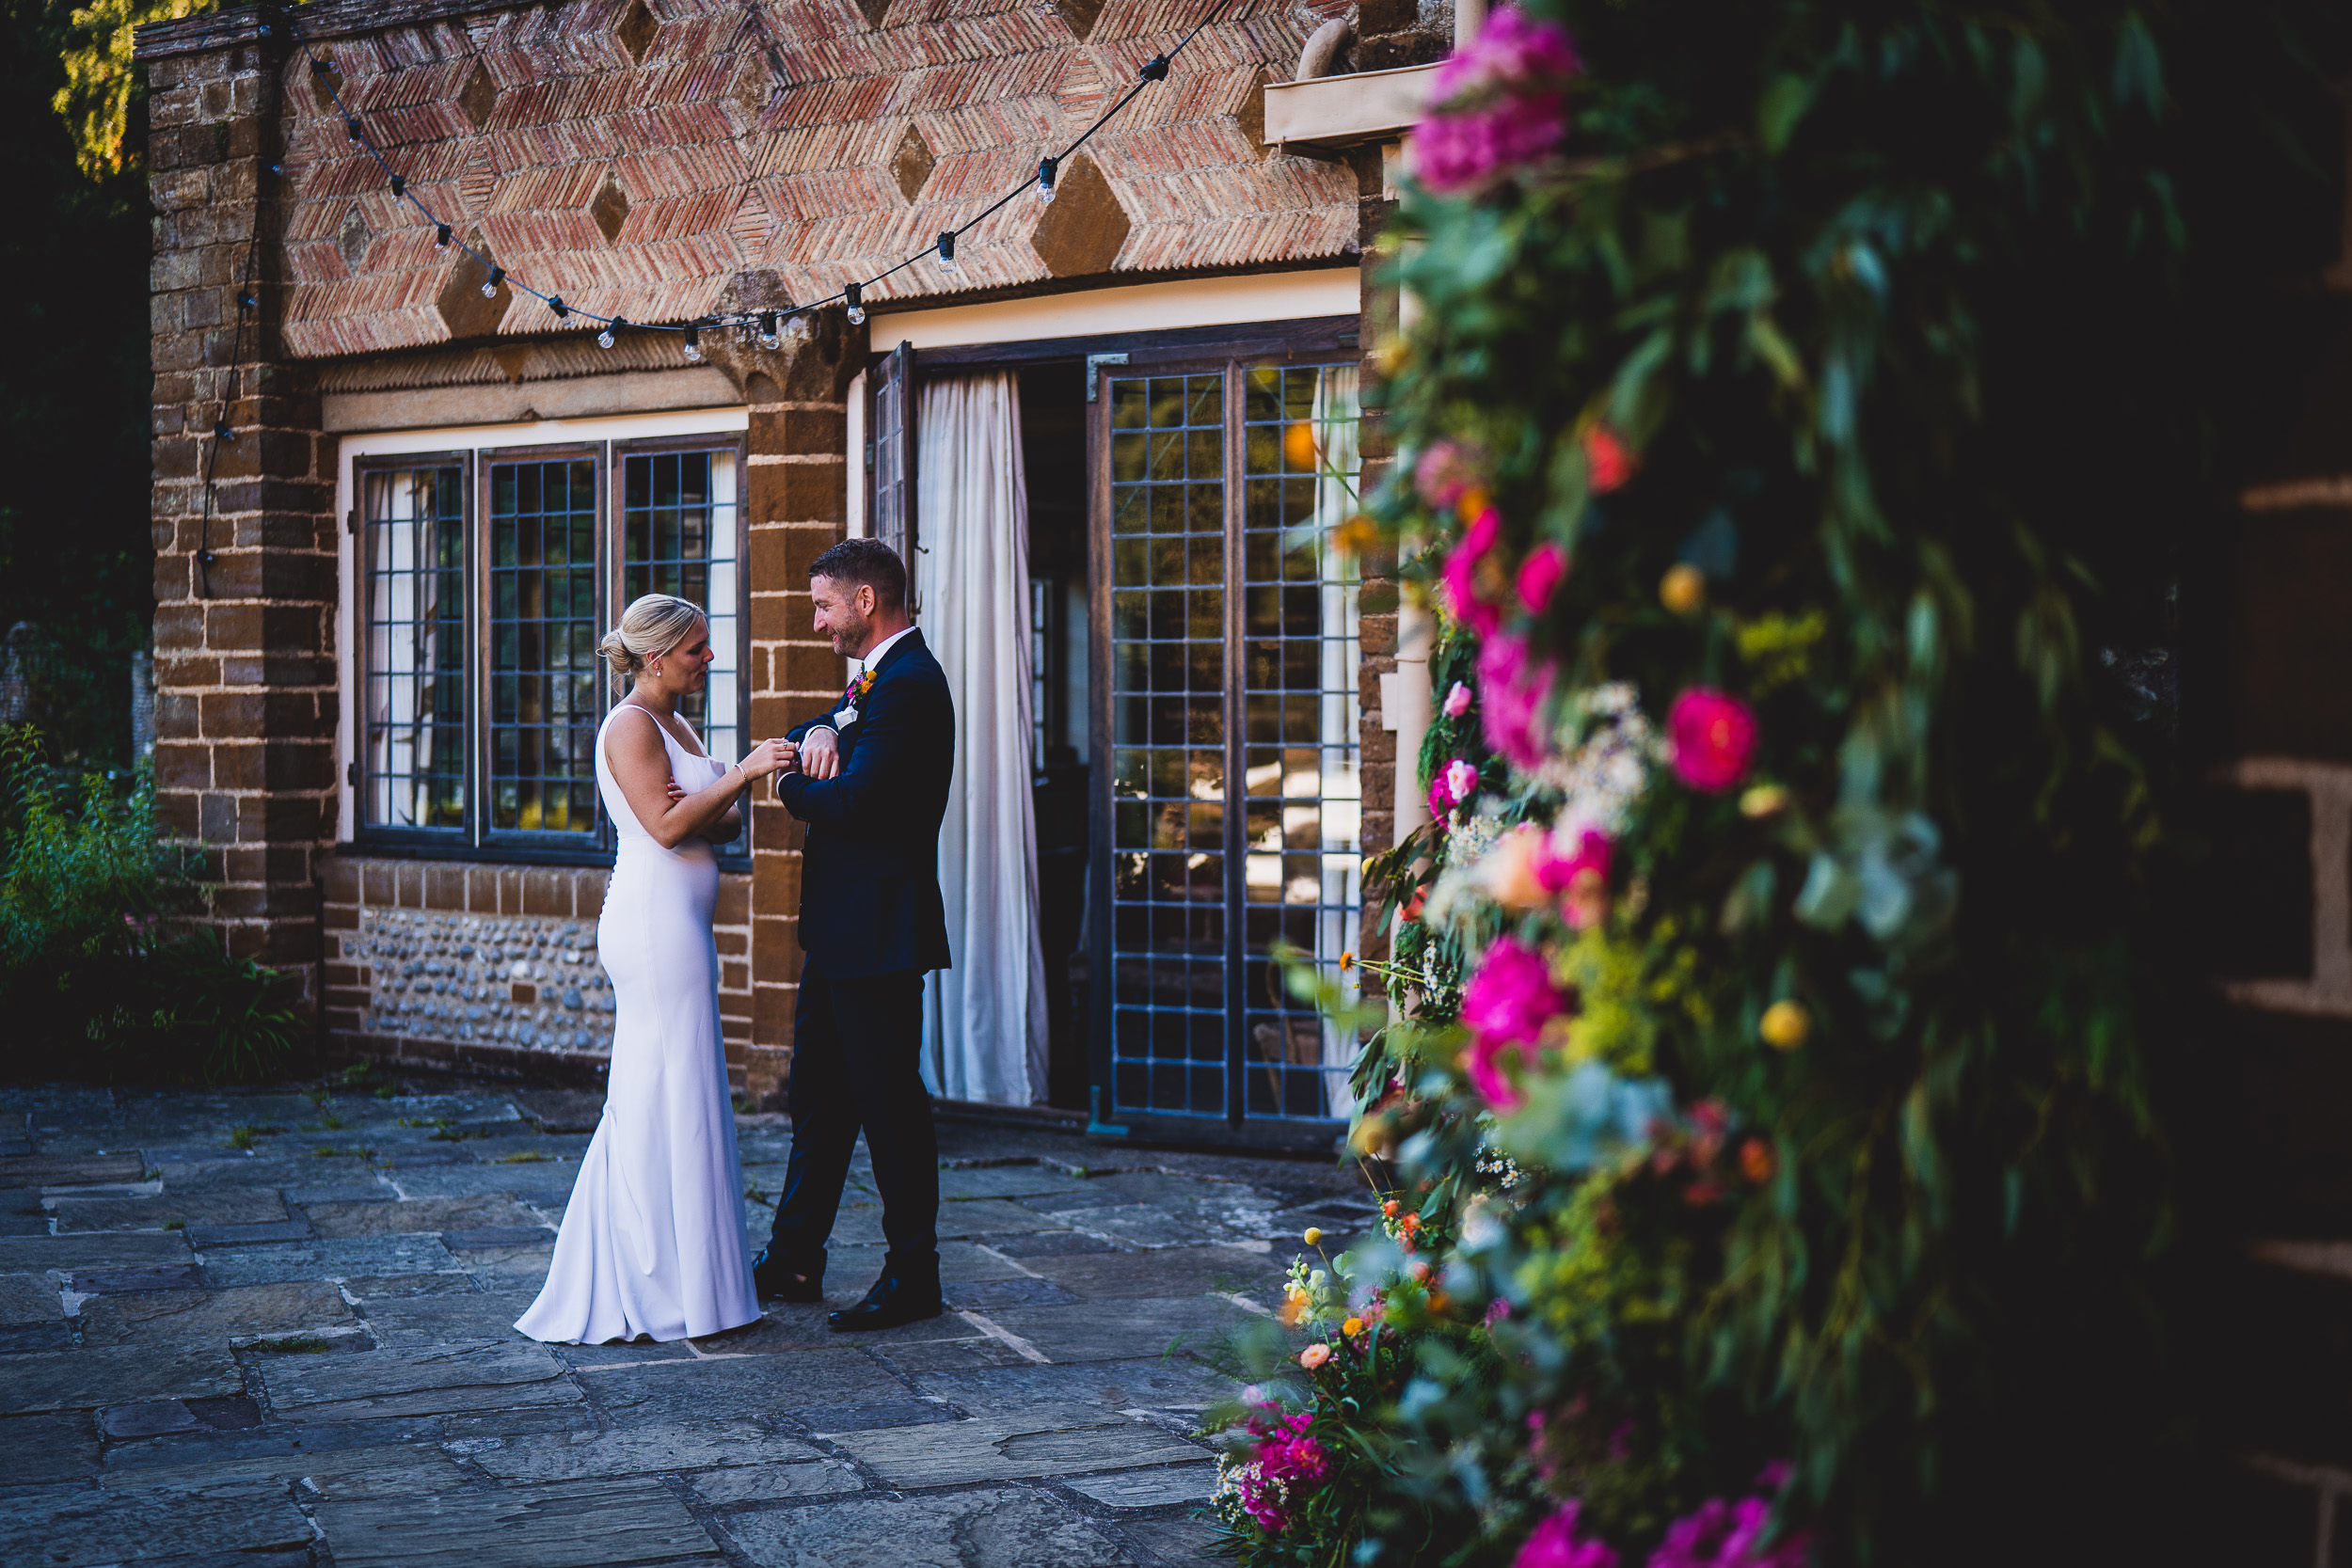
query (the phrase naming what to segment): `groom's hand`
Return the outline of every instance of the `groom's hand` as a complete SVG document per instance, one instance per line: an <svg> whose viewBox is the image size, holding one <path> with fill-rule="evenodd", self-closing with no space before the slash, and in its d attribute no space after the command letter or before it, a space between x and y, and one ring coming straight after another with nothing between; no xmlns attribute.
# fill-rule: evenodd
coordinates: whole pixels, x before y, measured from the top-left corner
<svg viewBox="0 0 2352 1568"><path fill-rule="evenodd" d="M828 780L837 776L841 769L837 735L832 729L820 726L807 732L800 744L800 766L804 775L813 780Z"/></svg>

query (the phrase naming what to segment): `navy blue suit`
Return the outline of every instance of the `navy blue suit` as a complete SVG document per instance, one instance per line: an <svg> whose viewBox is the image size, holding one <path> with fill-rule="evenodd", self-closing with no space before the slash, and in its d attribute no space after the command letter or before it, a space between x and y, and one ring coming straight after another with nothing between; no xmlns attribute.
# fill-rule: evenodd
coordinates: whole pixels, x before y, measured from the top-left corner
<svg viewBox="0 0 2352 1568"><path fill-rule="evenodd" d="M920 1075L922 975L950 962L937 869L938 841L954 762L954 712L945 674L917 632L910 630L884 653L853 722L838 730L842 770L825 782L796 773L776 776L775 796L806 827L799 929L804 958L797 1006L788 1100L794 1140L768 1254L797 1275L822 1276L830 1235L859 1132L865 1133L883 1210L887 1271L918 1284L936 1281L937 1150L929 1098ZM831 725L834 709L787 733L797 744L817 725Z"/></svg>

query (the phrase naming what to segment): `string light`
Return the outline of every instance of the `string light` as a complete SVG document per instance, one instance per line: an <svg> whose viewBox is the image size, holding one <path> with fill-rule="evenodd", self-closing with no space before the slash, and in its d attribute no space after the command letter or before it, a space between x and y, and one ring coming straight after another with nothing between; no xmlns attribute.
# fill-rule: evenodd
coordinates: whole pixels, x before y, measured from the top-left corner
<svg viewBox="0 0 2352 1568"><path fill-rule="evenodd" d="M1074 153L1150 84L1168 79L1171 63L1225 8L1228 0L1215 0L1199 23L1167 54L1155 55L1139 69L1136 81L1058 155L1041 157L1035 185L1025 182L957 228L941 231L931 251L944 273L959 273L956 240L1001 210L1027 188L1041 206L1055 200L1058 166ZM348 135L383 171L393 198L407 201L436 231L436 251L446 251L453 245L489 270L481 293L493 300L507 274L471 245L455 239L453 225L435 216L408 189L406 178L392 169L378 148L368 139L361 119L342 98L333 65L310 51L310 41L297 26L288 29L335 109L342 114ZM863 325L867 318L862 293L914 264L928 252L918 252L868 278L846 283L838 295L789 309L787 330L796 341L806 341L814 331L807 313L839 300L850 325ZM677 325L655 325L648 329L681 332L690 362L703 360L698 330L704 325L745 327L755 323L762 348L780 347L777 310L733 312ZM574 313L559 297L516 282L514 287L546 302L560 321ZM615 332L631 325L617 315L606 321L596 339L601 347L612 347ZM282 163L267 165L271 174L283 175ZM271 26L259 23L258 33L267 37ZM259 246L258 226L252 245Z"/></svg>

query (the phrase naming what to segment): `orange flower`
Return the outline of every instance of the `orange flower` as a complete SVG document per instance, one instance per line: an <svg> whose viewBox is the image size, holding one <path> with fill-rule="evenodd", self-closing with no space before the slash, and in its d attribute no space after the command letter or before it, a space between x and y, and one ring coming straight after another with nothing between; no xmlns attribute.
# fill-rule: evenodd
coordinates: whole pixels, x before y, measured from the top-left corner
<svg viewBox="0 0 2352 1568"><path fill-rule="evenodd" d="M1742 1144L1740 1155L1740 1171L1751 1183L1760 1185L1770 1180L1777 1169L1777 1156L1772 1146L1759 1137L1751 1137Z"/></svg>
<svg viewBox="0 0 2352 1568"><path fill-rule="evenodd" d="M1311 470L1317 467L1320 451L1312 426L1309 421L1301 420L1290 423L1284 433L1284 453L1290 468Z"/></svg>
<svg viewBox="0 0 2352 1568"><path fill-rule="evenodd" d="M1351 1338L1362 1333L1365 1327L1364 1319L1352 1316L1343 1321L1340 1330L1343 1338Z"/></svg>
<svg viewBox="0 0 2352 1568"><path fill-rule="evenodd" d="M1393 1218L1400 1212L1401 1205L1398 1200L1392 1198L1385 1201L1382 1207L1382 1212L1385 1216Z"/></svg>

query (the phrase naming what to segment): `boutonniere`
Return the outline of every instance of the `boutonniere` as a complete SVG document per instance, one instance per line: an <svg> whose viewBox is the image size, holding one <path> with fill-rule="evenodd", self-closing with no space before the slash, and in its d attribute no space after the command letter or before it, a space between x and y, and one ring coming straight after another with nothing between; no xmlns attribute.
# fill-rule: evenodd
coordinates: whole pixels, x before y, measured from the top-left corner
<svg viewBox="0 0 2352 1568"><path fill-rule="evenodd" d="M865 698L876 680L876 672L867 671L852 681L845 694L845 705L834 716L841 726L856 723L859 716L858 704Z"/></svg>

